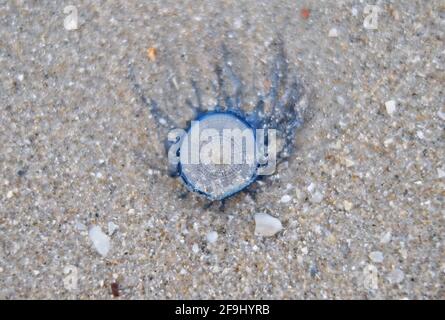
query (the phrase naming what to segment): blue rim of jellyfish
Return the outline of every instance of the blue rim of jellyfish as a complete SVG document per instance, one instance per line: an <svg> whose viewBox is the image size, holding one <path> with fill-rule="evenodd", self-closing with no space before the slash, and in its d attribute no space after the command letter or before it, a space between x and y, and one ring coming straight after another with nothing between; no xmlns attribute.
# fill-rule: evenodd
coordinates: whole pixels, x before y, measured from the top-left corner
<svg viewBox="0 0 445 320"><path fill-rule="evenodd" d="M210 194L196 188L187 178L183 172L181 163L179 160L178 167L178 175L183 181L186 186L190 191L195 192L199 194L204 196L213 201L223 200L238 193L253 183L258 178L257 171L259 165L257 162L257 167L255 171L252 175L250 179L243 184L236 188L218 197L215 197ZM228 115L233 117L239 120L252 130L254 134L254 142L256 146L256 132L254 128L244 117L242 113L231 110L226 111L211 111L205 112L197 116L193 121L201 121L206 118L210 116L221 114L222 115ZM186 132L187 136L190 133L191 127L191 123Z"/></svg>

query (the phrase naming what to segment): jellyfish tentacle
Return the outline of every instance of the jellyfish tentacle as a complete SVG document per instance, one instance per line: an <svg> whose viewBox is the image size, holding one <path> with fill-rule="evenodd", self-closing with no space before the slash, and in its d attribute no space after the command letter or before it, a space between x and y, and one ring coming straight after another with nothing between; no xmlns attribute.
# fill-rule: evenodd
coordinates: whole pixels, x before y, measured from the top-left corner
<svg viewBox="0 0 445 320"><path fill-rule="evenodd" d="M286 113L290 113L293 119L297 120L297 122L301 122L301 116L299 111L297 108L298 102L300 101L303 94L302 87L296 79L293 80L284 94L279 103L281 109L283 109Z"/></svg>
<svg viewBox="0 0 445 320"><path fill-rule="evenodd" d="M272 78L271 85L268 95L271 101L272 107L272 112L276 112L277 104L279 100L279 93L285 88L287 80L288 66L285 55L284 51L284 47L283 43L279 40L278 47L279 45L278 52L273 63L271 75Z"/></svg>
<svg viewBox="0 0 445 320"><path fill-rule="evenodd" d="M260 96L252 112L248 114L247 118L249 122L253 124L256 128L263 128L264 124L264 104L265 106L264 97Z"/></svg>
<svg viewBox="0 0 445 320"><path fill-rule="evenodd" d="M191 84L195 94L195 97L197 105L196 109L198 113L200 113L204 111L201 94L198 87L197 83L192 78L191 83Z"/></svg>
<svg viewBox="0 0 445 320"><path fill-rule="evenodd" d="M288 65L284 49L284 46L281 41L278 41L278 50L273 61L271 70L270 75L271 79L270 83L270 87L265 97L265 102L267 106L265 117L267 118L267 127L269 127L277 129L283 121L283 111L280 104L280 96L286 89L288 69Z"/></svg>
<svg viewBox="0 0 445 320"><path fill-rule="evenodd" d="M186 105L195 113L195 117L199 112L199 107L195 106L192 101L188 98L185 101Z"/></svg>
<svg viewBox="0 0 445 320"><path fill-rule="evenodd" d="M233 95L233 99L231 102L232 109L241 110L242 96L242 82L239 76L233 70L231 61L229 56L229 52L226 46L222 45L223 58L224 62L224 66L223 71L227 76L230 80L234 90Z"/></svg>
<svg viewBox="0 0 445 320"><path fill-rule="evenodd" d="M293 78L288 88L283 95L279 103L279 108L282 110L283 118L279 125L280 129L284 134L284 147L281 151L279 155L280 158L285 158L293 151L294 147L294 136L295 132L302 124L302 119L299 111L297 107L302 95L301 87L297 80Z"/></svg>
<svg viewBox="0 0 445 320"><path fill-rule="evenodd" d="M199 89L196 82L192 79L190 79L190 82L193 89L195 95L196 105L188 98L185 101L187 105L193 112L196 118L197 117L204 111L202 103L201 95L199 91Z"/></svg>
<svg viewBox="0 0 445 320"><path fill-rule="evenodd" d="M157 103L152 99L146 97L140 84L137 82L135 74L132 66L130 64L129 69L129 79L134 93L140 100L143 106L147 107L151 115L154 119L157 127L156 134L158 141L162 141L165 152L168 154L171 147L176 142L169 141L166 137L168 136L168 132L173 128L180 128L164 111L160 109ZM157 169L162 171L163 173L172 177L178 176L177 168L173 168L169 166L167 169Z"/></svg>
<svg viewBox="0 0 445 320"><path fill-rule="evenodd" d="M156 102L152 99L146 97L140 84L137 82L135 73L131 64L129 67L129 78L132 85L132 88L134 92L139 98L142 104L147 107L157 123L159 125L166 128L177 128L179 127L175 121L162 110L159 107Z"/></svg>
<svg viewBox="0 0 445 320"><path fill-rule="evenodd" d="M227 110L232 108L232 102L230 97L225 87L225 83L223 73L223 68L220 67L222 66L216 65L215 67L215 71L217 78L217 93L218 109L223 110Z"/></svg>

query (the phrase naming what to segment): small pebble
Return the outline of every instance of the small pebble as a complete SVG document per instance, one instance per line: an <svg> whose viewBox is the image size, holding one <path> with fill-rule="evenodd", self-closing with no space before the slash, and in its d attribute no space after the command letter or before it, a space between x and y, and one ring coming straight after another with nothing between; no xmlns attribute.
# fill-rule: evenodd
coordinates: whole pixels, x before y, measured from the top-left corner
<svg viewBox="0 0 445 320"><path fill-rule="evenodd" d="M396 109L396 102L394 100L390 100L386 102L385 103L386 110L388 114L388 115L392 116L395 113Z"/></svg>
<svg viewBox="0 0 445 320"><path fill-rule="evenodd" d="M79 222L75 222L77 223L75 225L77 230L80 231L86 231L87 229L87 227L83 224Z"/></svg>
<svg viewBox="0 0 445 320"><path fill-rule="evenodd" d="M369 257L373 262L378 263L382 263L384 258L382 252L378 251L374 251L369 254Z"/></svg>
<svg viewBox="0 0 445 320"><path fill-rule="evenodd" d="M395 269L389 273L387 278L390 283L393 284L397 284L402 282L404 278L404 272L399 269Z"/></svg>
<svg viewBox="0 0 445 320"><path fill-rule="evenodd" d="M314 203L318 203L322 202L323 198L323 194L321 192L317 191L313 193L311 197L311 202Z"/></svg>
<svg viewBox="0 0 445 320"><path fill-rule="evenodd" d="M8 199L12 198L14 196L14 192L15 191L11 190L9 191L8 191L7 195L6 195Z"/></svg>
<svg viewBox="0 0 445 320"><path fill-rule="evenodd" d="M440 168L437 169L438 178L441 179L439 178L444 178L445 176L445 170L443 170Z"/></svg>
<svg viewBox="0 0 445 320"><path fill-rule="evenodd" d="M90 228L89 233L89 237L92 242L94 247L99 254L105 257L108 253L110 249L110 238L103 232L99 226L94 226Z"/></svg>
<svg viewBox="0 0 445 320"><path fill-rule="evenodd" d="M385 140L384 141L384 146L387 147L388 147L393 144L394 140L393 138L389 138Z"/></svg>
<svg viewBox="0 0 445 320"><path fill-rule="evenodd" d="M192 246L192 252L196 254L199 252L199 248L198 244L194 243Z"/></svg>
<svg viewBox="0 0 445 320"><path fill-rule="evenodd" d="M391 11L390 9L391 16L395 19L393 20L399 21L400 19L400 15L398 11L393 9Z"/></svg>
<svg viewBox="0 0 445 320"><path fill-rule="evenodd" d="M351 10L351 13L355 18L358 14L358 9L355 7L354 6Z"/></svg>
<svg viewBox="0 0 445 320"><path fill-rule="evenodd" d="M119 297L120 293L119 295L119 284L116 282L115 282L111 284L111 290L113 297Z"/></svg>
<svg viewBox="0 0 445 320"><path fill-rule="evenodd" d="M314 183L310 183L308 187L307 188L308 192L313 193L315 190L315 185Z"/></svg>
<svg viewBox="0 0 445 320"><path fill-rule="evenodd" d="M400 247L399 252L402 257L402 258L406 260L408 257L408 252L406 248L401 248Z"/></svg>
<svg viewBox="0 0 445 320"><path fill-rule="evenodd" d="M268 236L272 236L274 235L283 229L281 222L276 218L264 213L258 213L254 215L255 223L255 232L254 230L255 235Z"/></svg>
<svg viewBox="0 0 445 320"><path fill-rule="evenodd" d="M243 23L242 19L238 18L237 17L234 21L233 25L235 29L241 29L243 27Z"/></svg>
<svg viewBox="0 0 445 320"><path fill-rule="evenodd" d="M307 19L309 18L310 14L310 10L307 8L302 8L300 12L301 17L306 20Z"/></svg>
<svg viewBox="0 0 445 320"><path fill-rule="evenodd" d="M147 55L150 60L151 61L155 61L157 56L157 49L153 47L151 47L147 49Z"/></svg>
<svg viewBox="0 0 445 320"><path fill-rule="evenodd" d="M381 236L380 241L380 243L385 244L389 243L391 240L392 236L391 231L389 231L385 233Z"/></svg>
<svg viewBox="0 0 445 320"><path fill-rule="evenodd" d="M377 268L373 265L372 264L368 264L363 270L363 281L364 287L370 290L377 290L378 288L378 272Z"/></svg>
<svg viewBox="0 0 445 320"><path fill-rule="evenodd" d="M215 231L210 231L208 234L207 232L206 239L208 243L213 243L217 241L218 237L218 233Z"/></svg>
<svg viewBox="0 0 445 320"><path fill-rule="evenodd" d="M109 236L113 235L117 230L120 227L114 223L110 221L109 223L108 221L108 232Z"/></svg>
<svg viewBox="0 0 445 320"><path fill-rule="evenodd" d="M352 160L348 158L345 158L344 161L346 167L349 168L355 165L355 162Z"/></svg>
<svg viewBox="0 0 445 320"><path fill-rule="evenodd" d="M331 28L329 31L329 32L328 36L331 37L338 37L339 33L337 29L335 28Z"/></svg>
<svg viewBox="0 0 445 320"><path fill-rule="evenodd" d="M336 99L338 104L342 106L346 105L345 104L345 99L341 96L337 96L337 97Z"/></svg>
<svg viewBox="0 0 445 320"><path fill-rule="evenodd" d="M287 195L283 195L280 200L281 203L287 203L292 200L291 196Z"/></svg>
<svg viewBox="0 0 445 320"><path fill-rule="evenodd" d="M350 202L346 200L344 200L343 206L344 204L344 208L346 211L350 211L353 207L353 204Z"/></svg>
<svg viewBox="0 0 445 320"><path fill-rule="evenodd" d="M303 256L299 255L297 255L297 260L298 264L302 265L304 262L304 260Z"/></svg>

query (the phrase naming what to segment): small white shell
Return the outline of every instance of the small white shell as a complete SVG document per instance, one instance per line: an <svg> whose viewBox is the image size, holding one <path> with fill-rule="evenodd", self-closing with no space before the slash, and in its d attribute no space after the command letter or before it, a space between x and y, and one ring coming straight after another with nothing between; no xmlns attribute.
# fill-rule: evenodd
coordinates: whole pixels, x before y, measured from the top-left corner
<svg viewBox="0 0 445 320"><path fill-rule="evenodd" d="M255 221L255 235L268 236L272 236L274 235L283 229L281 222L276 218L264 213L258 213L254 215Z"/></svg>
<svg viewBox="0 0 445 320"><path fill-rule="evenodd" d="M108 253L110 249L110 238L100 229L102 228L98 226L94 226L89 229L89 237L92 242L94 247L100 255L101 255L105 257Z"/></svg>

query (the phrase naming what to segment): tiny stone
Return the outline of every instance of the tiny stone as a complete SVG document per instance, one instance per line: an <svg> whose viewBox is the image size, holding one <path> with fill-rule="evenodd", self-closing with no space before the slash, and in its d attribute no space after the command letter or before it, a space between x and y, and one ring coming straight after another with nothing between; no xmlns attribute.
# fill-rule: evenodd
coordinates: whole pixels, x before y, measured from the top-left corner
<svg viewBox="0 0 445 320"><path fill-rule="evenodd" d="M345 106L345 99L341 96L337 96L337 102L338 104L343 106L344 104Z"/></svg>
<svg viewBox="0 0 445 320"><path fill-rule="evenodd" d="M310 17L310 10L307 8L303 8L300 10L300 14L302 18L306 20L307 19Z"/></svg>
<svg viewBox="0 0 445 320"><path fill-rule="evenodd" d="M440 118L443 120L445 120L445 112L443 112L439 110L437 113L437 114L439 117Z"/></svg>
<svg viewBox="0 0 445 320"><path fill-rule="evenodd" d="M445 176L445 171L440 168L437 169L438 178L441 179L439 178L444 178Z"/></svg>
<svg viewBox="0 0 445 320"><path fill-rule="evenodd" d="M390 283L393 284L397 284L402 282L404 278L404 272L399 269L395 269L389 273L387 278Z"/></svg>
<svg viewBox="0 0 445 320"><path fill-rule="evenodd" d="M147 49L147 57L148 57L150 61L155 61L157 56L157 49L153 47L151 47Z"/></svg>
<svg viewBox="0 0 445 320"><path fill-rule="evenodd" d="M303 256L299 255L297 255L297 261L301 266L303 264L304 260Z"/></svg>
<svg viewBox="0 0 445 320"><path fill-rule="evenodd" d="M346 200L344 200L344 208L346 211L350 211L353 207L353 204L350 202Z"/></svg>
<svg viewBox="0 0 445 320"><path fill-rule="evenodd" d="M255 232L254 230L255 235L268 236L272 236L281 231L283 227L282 226L281 221L276 218L264 213L258 213L254 215L255 221Z"/></svg>
<svg viewBox="0 0 445 320"><path fill-rule="evenodd" d="M110 239L106 234L102 232L101 228L98 226L94 226L90 228L89 233L89 237L90 239L93 243L93 245L99 254L105 257L108 253L110 249Z"/></svg>
<svg viewBox="0 0 445 320"><path fill-rule="evenodd" d="M318 191L317 191L312 195L311 200L311 202L314 203L320 203L323 199L323 194Z"/></svg>
<svg viewBox="0 0 445 320"><path fill-rule="evenodd" d="M389 139L384 140L384 145L385 147L389 147L394 141L395 140L391 138L387 138Z"/></svg>
<svg viewBox="0 0 445 320"><path fill-rule="evenodd" d="M308 248L307 247L303 247L301 250L301 252L305 255L309 254L308 253Z"/></svg>
<svg viewBox="0 0 445 320"><path fill-rule="evenodd" d="M212 243L216 242L216 241L218 238L218 233L215 231L211 231L206 235L206 239L208 243Z"/></svg>
<svg viewBox="0 0 445 320"><path fill-rule="evenodd" d="M350 167L354 166L354 164L355 164L353 160L346 158L345 157L344 163L345 161L345 166L349 168Z"/></svg>
<svg viewBox="0 0 445 320"><path fill-rule="evenodd" d="M381 236L380 241L380 243L385 244L389 243L390 242L392 237L391 232L392 231L389 231L385 233Z"/></svg>
<svg viewBox="0 0 445 320"><path fill-rule="evenodd" d="M87 227L83 224L79 222L75 222L77 223L75 225L77 230L80 231L86 231L87 229Z"/></svg>
<svg viewBox="0 0 445 320"><path fill-rule="evenodd" d="M111 290L113 297L119 297L120 293L119 292L119 284L117 282L113 282L112 284L111 282L110 288L111 286Z"/></svg>
<svg viewBox="0 0 445 320"><path fill-rule="evenodd" d="M393 115L395 113L396 109L396 102L394 100L390 100L386 102L385 103L386 110L389 115Z"/></svg>
<svg viewBox="0 0 445 320"><path fill-rule="evenodd" d="M235 29L241 29L243 25L243 23L241 19L240 18L236 18L234 21L233 25Z"/></svg>
<svg viewBox="0 0 445 320"><path fill-rule="evenodd" d="M17 78L21 83L24 79L24 75L23 74L19 74L17 77Z"/></svg>
<svg viewBox="0 0 445 320"><path fill-rule="evenodd" d="M329 32L328 36L331 37L338 37L339 33L337 29L335 28L331 28L329 31Z"/></svg>
<svg viewBox="0 0 445 320"><path fill-rule="evenodd" d="M8 199L12 198L14 194L14 192L15 191L11 190L9 191L8 191L7 195L6 195Z"/></svg>
<svg viewBox="0 0 445 320"><path fill-rule="evenodd" d="M374 251L370 253L369 256L372 261L376 263L382 263L384 258L382 252L378 251Z"/></svg>
<svg viewBox="0 0 445 320"><path fill-rule="evenodd" d="M114 223L110 221L109 223L108 221L108 232L109 236L113 235L119 227Z"/></svg>
<svg viewBox="0 0 445 320"><path fill-rule="evenodd" d="M280 200L281 203L287 203L292 199L291 196L287 195L283 195L281 199Z"/></svg>
<svg viewBox="0 0 445 320"><path fill-rule="evenodd" d="M406 260L408 256L408 252L407 249L403 248L402 247L399 251L402 257L402 258Z"/></svg>
<svg viewBox="0 0 445 320"><path fill-rule="evenodd" d="M374 265L368 264L363 270L363 281L364 287L370 290L377 290L378 288L378 271L376 267Z"/></svg>
<svg viewBox="0 0 445 320"><path fill-rule="evenodd" d="M400 15L398 11L393 9L392 11L391 9L391 14L393 18L397 21L399 21L400 17Z"/></svg>
<svg viewBox="0 0 445 320"><path fill-rule="evenodd" d="M308 192L312 193L315 189L315 185L316 184L312 183L307 187Z"/></svg>
<svg viewBox="0 0 445 320"><path fill-rule="evenodd" d="M192 246L192 252L196 254L199 252L199 248L198 244L194 243Z"/></svg>

